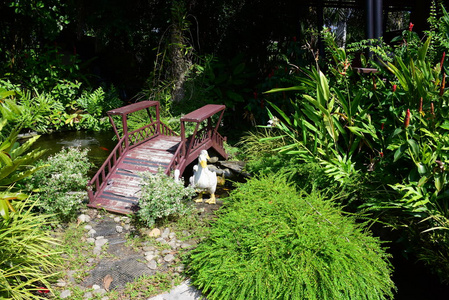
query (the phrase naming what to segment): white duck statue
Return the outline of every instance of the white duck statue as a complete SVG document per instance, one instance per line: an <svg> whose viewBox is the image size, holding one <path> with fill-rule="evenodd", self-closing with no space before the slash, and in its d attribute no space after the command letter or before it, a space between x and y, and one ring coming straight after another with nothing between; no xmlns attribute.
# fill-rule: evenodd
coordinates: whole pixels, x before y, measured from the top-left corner
<svg viewBox="0 0 449 300"><path fill-rule="evenodd" d="M198 165L193 167L194 174L190 178L190 183L196 190L199 194L195 201L196 202L203 202L202 195L203 197L203 193L208 192L210 195L210 199L205 201L206 203L211 204L216 204L215 194L217 183L217 177L216 173L209 170L207 166L207 159L209 159L208 151L202 150L198 158Z"/></svg>

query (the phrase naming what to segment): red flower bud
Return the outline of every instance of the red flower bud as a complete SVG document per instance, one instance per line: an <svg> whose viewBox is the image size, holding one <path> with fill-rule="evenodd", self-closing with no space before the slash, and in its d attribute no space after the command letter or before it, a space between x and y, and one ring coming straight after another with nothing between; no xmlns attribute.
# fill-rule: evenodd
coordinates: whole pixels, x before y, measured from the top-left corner
<svg viewBox="0 0 449 300"><path fill-rule="evenodd" d="M44 287L38 287L37 290L38 288L37 292L41 294L45 294L50 292L49 289L48 289Z"/></svg>
<svg viewBox="0 0 449 300"><path fill-rule="evenodd" d="M394 83L392 90L394 93L396 91L397 87L396 83L395 85Z"/></svg>
<svg viewBox="0 0 449 300"><path fill-rule="evenodd" d="M411 22L410 21L409 28L410 33L411 32L414 26L415 25Z"/></svg>
<svg viewBox="0 0 449 300"><path fill-rule="evenodd" d="M383 152L379 152L380 157L383 158L384 157L384 153Z"/></svg>
<svg viewBox="0 0 449 300"><path fill-rule="evenodd" d="M383 132L384 128L384 123L381 123L381 129Z"/></svg>
<svg viewBox="0 0 449 300"><path fill-rule="evenodd" d="M404 126L406 129L409 125L410 121L410 109L407 109L407 110L404 122Z"/></svg>

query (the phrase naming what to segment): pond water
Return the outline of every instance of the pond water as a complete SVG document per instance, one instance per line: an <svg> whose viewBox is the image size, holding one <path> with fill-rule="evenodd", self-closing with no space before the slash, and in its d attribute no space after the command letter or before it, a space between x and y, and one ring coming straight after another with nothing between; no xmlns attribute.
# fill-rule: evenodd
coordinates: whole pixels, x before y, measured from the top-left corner
<svg viewBox="0 0 449 300"><path fill-rule="evenodd" d="M43 158L45 158L62 150L62 148L75 147L79 147L82 149L89 149L88 155L89 159L95 166L91 172L95 172L102 164L118 142L114 138L115 135L112 130L109 132L99 132L75 131L61 132L43 135L33 144L32 149L40 148L41 149L48 149Z"/></svg>

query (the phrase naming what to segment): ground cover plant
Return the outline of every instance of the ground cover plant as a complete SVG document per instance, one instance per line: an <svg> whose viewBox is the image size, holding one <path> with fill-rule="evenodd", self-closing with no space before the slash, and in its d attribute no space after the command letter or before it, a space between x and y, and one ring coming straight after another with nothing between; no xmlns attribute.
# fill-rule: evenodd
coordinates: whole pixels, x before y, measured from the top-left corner
<svg viewBox="0 0 449 300"><path fill-rule="evenodd" d="M143 180L142 185L142 192L141 197L139 200L139 209L137 213L137 219L145 225L145 226L150 227L154 225L155 221L162 218L166 218L170 216L174 217L185 214L193 209L189 201L195 194L194 190L191 186L185 187L183 180L178 181L174 181L172 177L165 175L163 171L159 170L158 174L153 174L149 172L141 174Z"/></svg>
<svg viewBox="0 0 449 300"><path fill-rule="evenodd" d="M70 221L76 218L86 196L86 187L88 180L87 174L92 166L88 158L88 149L81 150L80 148L71 147L63 149L58 153L38 162L37 166L41 168L26 182L26 189L34 192L32 198L38 202L37 206L44 212L53 216L58 220L62 222Z"/></svg>
<svg viewBox="0 0 449 300"><path fill-rule="evenodd" d="M237 188L226 201L225 208L221 210L217 220L212 223L210 235L192 251L188 261L192 282L206 293L208 299L388 299L393 297L394 285L390 277L392 270L388 257L379 240L367 233L361 224L357 224L353 218L343 216L340 209L318 192L306 193L287 183L280 173L274 175L251 179Z"/></svg>

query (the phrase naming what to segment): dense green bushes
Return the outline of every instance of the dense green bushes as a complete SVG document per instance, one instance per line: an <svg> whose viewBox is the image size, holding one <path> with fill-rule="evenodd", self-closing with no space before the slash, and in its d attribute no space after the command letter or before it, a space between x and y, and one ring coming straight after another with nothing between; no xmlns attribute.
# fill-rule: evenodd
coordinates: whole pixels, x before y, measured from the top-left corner
<svg viewBox="0 0 449 300"><path fill-rule="evenodd" d="M27 189L36 191L32 196L32 200L37 201L37 205L43 211L48 214L53 214L59 221L66 222L75 219L78 214L84 199L87 196L86 187L88 180L87 174L92 165L88 159L88 149L82 150L78 148L66 148L44 160L39 161L37 165L41 167L31 178L27 180Z"/></svg>
<svg viewBox="0 0 449 300"><path fill-rule="evenodd" d="M189 263L193 283L205 291L209 299L385 299L393 296L394 285L390 278L392 269L388 261L388 256L381 247L379 240L366 233L361 225L356 225L355 220L342 216L340 209L317 192L309 194L297 191L295 187L289 185L278 173L270 177L252 179L232 193L216 222L212 223L211 235L192 252Z"/></svg>

